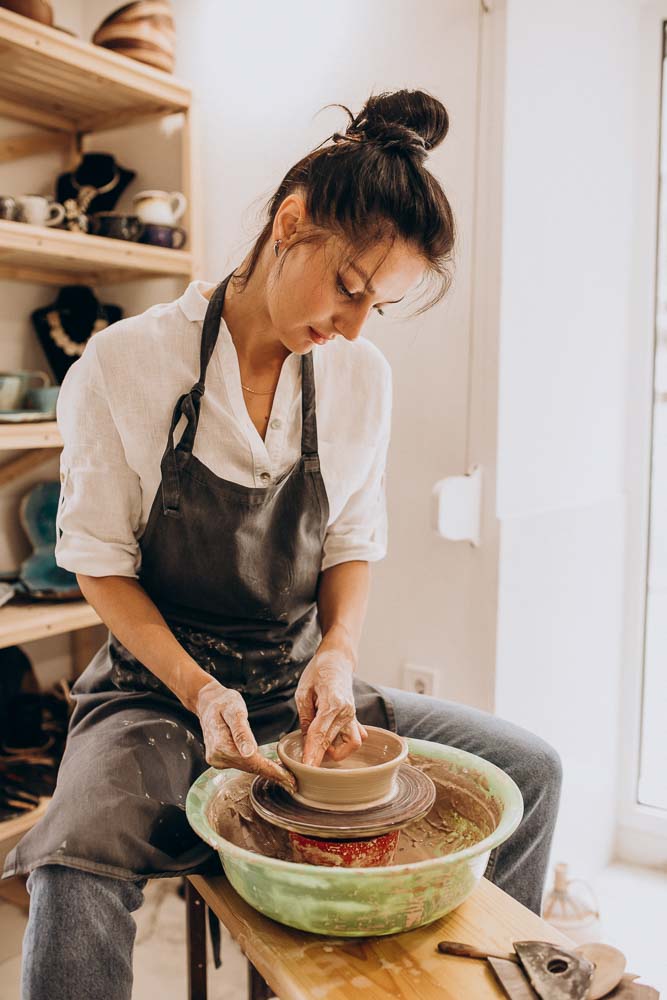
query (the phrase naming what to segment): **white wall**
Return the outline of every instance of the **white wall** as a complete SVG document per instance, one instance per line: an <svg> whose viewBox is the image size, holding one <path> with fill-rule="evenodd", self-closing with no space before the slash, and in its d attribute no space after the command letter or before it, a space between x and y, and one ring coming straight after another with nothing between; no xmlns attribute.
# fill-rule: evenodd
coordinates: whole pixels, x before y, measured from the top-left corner
<svg viewBox="0 0 667 1000"><path fill-rule="evenodd" d="M432 667L441 674L440 694L489 708L493 695L492 663L479 638L479 608L472 605L476 628L467 627L472 557L468 548L439 539L431 528L431 488L442 476L465 473L466 424L468 419L468 356L470 340L472 225L475 186L478 14L470 0L448 0L448 4L341 0L332 6L294 0L278 5L262 0L251 6L258 17L248 18L248 7L199 0L195 17L186 17L192 6L177 0L175 7L179 27L178 72L192 82L199 104L201 169L205 227L204 275L213 281L241 262L264 221L263 208L288 168L348 120L342 109L319 110L337 100L356 112L372 91L423 87L444 100L453 123L446 141L429 158L429 167L445 186L461 228L454 285L443 304L403 323L371 318L365 333L379 345L394 369L394 419L388 468L389 556L373 569L373 587L360 658L360 671L371 680L398 685L405 659Z"/></svg>
<svg viewBox="0 0 667 1000"><path fill-rule="evenodd" d="M564 794L553 854L574 863L580 875L605 864L612 847L617 769L618 707L623 585L624 500L623 467L626 362L629 343L629 280L633 210L633 104L637 78L637 5L631 0L542 0L509 0L507 30L502 308L501 313L497 510L501 525L501 547L496 712L541 734L561 751L565 772Z"/></svg>

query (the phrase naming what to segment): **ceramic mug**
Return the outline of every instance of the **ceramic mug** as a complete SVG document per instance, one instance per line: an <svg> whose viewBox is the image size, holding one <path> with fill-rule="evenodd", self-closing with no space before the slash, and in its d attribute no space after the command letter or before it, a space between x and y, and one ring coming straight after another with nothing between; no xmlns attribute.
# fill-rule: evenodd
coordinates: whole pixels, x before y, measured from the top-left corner
<svg viewBox="0 0 667 1000"><path fill-rule="evenodd" d="M24 398L29 387L29 383L34 380L40 380L42 387L50 385L50 378L46 373L39 371L20 371L0 373L0 410L13 410L20 409Z"/></svg>
<svg viewBox="0 0 667 1000"><path fill-rule="evenodd" d="M15 219L17 212L16 200L11 196L0 196L0 219L11 220Z"/></svg>
<svg viewBox="0 0 667 1000"><path fill-rule="evenodd" d="M178 191L170 192L155 190L141 191L133 197L133 204L135 212L144 223L159 225L173 226L183 215L187 206L187 201L184 195Z"/></svg>
<svg viewBox="0 0 667 1000"><path fill-rule="evenodd" d="M26 395L25 400L28 409L34 410L55 416L57 399L60 390L60 386L47 385L41 387L29 389Z"/></svg>
<svg viewBox="0 0 667 1000"><path fill-rule="evenodd" d="M123 213L109 212L97 212L90 216L89 223L89 231L94 235L137 242L142 235L144 226L137 216Z"/></svg>
<svg viewBox="0 0 667 1000"><path fill-rule="evenodd" d="M57 226L65 219L65 209L63 205L45 196L28 194L17 197L16 201L19 221L38 226Z"/></svg>
<svg viewBox="0 0 667 1000"><path fill-rule="evenodd" d="M144 226L140 242L155 245L178 249L184 245L187 235L185 230L181 227L162 225L147 223Z"/></svg>

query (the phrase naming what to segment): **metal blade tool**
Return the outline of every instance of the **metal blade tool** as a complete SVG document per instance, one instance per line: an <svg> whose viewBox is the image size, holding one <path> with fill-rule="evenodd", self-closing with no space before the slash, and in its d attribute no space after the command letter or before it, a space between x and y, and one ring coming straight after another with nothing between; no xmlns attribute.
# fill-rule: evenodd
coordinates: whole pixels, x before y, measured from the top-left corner
<svg viewBox="0 0 667 1000"><path fill-rule="evenodd" d="M634 982L639 976L624 972L625 959L621 952L610 946L599 944L582 945L571 951L548 942L538 941L514 942L515 953L494 954L460 942L440 941L436 949L442 954L487 961L510 1000L596 1000L602 996L607 1000L659 1000L659 992L652 987Z"/></svg>
<svg viewBox="0 0 667 1000"><path fill-rule="evenodd" d="M443 941L437 945L440 953L472 958L482 958L487 960L510 1000L586 1000L594 971L594 965L585 958L563 948L544 941L526 941L514 942L516 955L492 955L459 943Z"/></svg>

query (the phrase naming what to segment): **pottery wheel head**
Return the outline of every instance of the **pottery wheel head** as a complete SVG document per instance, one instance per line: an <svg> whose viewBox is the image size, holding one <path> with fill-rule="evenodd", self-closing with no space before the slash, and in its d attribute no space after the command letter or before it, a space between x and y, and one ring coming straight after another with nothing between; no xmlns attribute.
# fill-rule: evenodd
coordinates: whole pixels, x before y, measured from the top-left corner
<svg viewBox="0 0 667 1000"><path fill-rule="evenodd" d="M407 825L426 815L435 801L436 791L433 782L427 774L408 764L401 764L396 777L396 790L390 800L370 807L366 805L350 811L317 808L297 799L276 783L259 776L254 779L250 791L250 803L260 817L278 827L307 835L336 839L351 839L375 836Z"/></svg>

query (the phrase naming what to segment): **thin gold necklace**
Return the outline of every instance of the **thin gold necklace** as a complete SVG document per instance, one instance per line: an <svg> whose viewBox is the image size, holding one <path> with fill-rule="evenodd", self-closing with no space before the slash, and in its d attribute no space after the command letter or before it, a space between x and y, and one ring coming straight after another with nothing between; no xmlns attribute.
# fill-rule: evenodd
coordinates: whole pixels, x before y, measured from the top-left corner
<svg viewBox="0 0 667 1000"><path fill-rule="evenodd" d="M261 396L270 395L276 391L277 385L271 390L267 392L266 391L262 392L257 391L250 388L246 386L241 383L243 389L253 394L256 394Z"/></svg>

